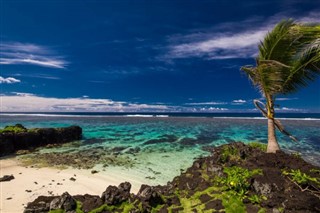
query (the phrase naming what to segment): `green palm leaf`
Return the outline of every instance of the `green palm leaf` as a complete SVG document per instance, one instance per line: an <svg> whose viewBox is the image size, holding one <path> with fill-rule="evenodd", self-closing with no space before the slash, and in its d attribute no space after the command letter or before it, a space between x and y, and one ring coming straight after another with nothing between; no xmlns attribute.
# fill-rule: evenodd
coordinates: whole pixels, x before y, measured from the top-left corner
<svg viewBox="0 0 320 213"><path fill-rule="evenodd" d="M286 77L286 80L283 85L283 89L282 93L285 94L294 92L303 87L307 86L310 81L314 81L320 73L320 34L318 40L317 38L314 42L307 45L305 47L297 56L297 58L293 64L290 74Z"/></svg>
<svg viewBox="0 0 320 213"><path fill-rule="evenodd" d="M320 65L320 25L314 25L298 24L290 20L280 21L272 31L268 33L263 41L259 44L259 54L257 58L257 67L245 66L241 68L248 76L255 86L265 95L267 94L273 96L279 94L288 94L296 91L302 87L307 86L309 82L314 80L320 73L319 69Z"/></svg>

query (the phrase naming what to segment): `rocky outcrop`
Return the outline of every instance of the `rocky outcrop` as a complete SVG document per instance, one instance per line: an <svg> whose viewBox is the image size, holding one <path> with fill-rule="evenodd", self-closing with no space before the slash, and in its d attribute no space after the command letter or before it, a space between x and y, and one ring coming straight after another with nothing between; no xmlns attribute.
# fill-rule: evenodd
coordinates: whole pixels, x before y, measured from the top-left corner
<svg viewBox="0 0 320 213"><path fill-rule="evenodd" d="M122 183L118 186L109 186L101 196L83 195L72 196L81 205L79 212L103 212L107 213L122 212L138 213L157 212L163 213L172 212L284 212L304 213L320 211L320 168L307 163L300 157L282 152L272 153L266 153L258 148L240 143L235 143L215 148L211 156L197 159L192 166L164 186L154 186L142 185L137 195L130 193L131 184L127 182ZM40 197L36 200L28 204L27 209L38 209L42 206L42 210L36 212L47 212L54 200L63 201L63 195L59 197ZM65 206L60 208L66 210Z"/></svg>
<svg viewBox="0 0 320 213"><path fill-rule="evenodd" d="M125 183L121 183L118 187L114 186L108 186L106 190L103 193L101 197L103 203L111 205L115 205L120 204L130 198L130 194L131 184L128 182L123 182Z"/></svg>
<svg viewBox="0 0 320 213"><path fill-rule="evenodd" d="M77 206L76 201L68 192L65 192L59 197L52 200L50 204L50 210L54 210L61 209L65 210L66 212L70 211L75 210Z"/></svg>
<svg viewBox="0 0 320 213"><path fill-rule="evenodd" d="M0 131L0 156L8 155L14 153L15 151L22 150L43 146L50 144L59 144L73 141L78 140L82 138L82 131L81 127L77 126L73 126L62 128L43 128L25 129L22 125L18 124L16 126L8 127Z"/></svg>
<svg viewBox="0 0 320 213"><path fill-rule="evenodd" d="M77 205L76 201L67 191L60 196L59 197L55 196L48 197L42 196L38 197L35 201L36 202L34 205L26 207L24 211L24 213L33 213L48 212L52 210L64 210L64 212L68 213L75 212Z"/></svg>

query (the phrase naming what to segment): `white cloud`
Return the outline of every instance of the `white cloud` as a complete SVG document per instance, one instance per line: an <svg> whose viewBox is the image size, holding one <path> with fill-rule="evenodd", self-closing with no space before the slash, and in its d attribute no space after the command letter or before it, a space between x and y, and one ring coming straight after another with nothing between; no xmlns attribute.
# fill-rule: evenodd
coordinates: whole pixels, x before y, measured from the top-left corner
<svg viewBox="0 0 320 213"><path fill-rule="evenodd" d="M1 76L0 77L0 84L6 84L4 83L8 84L19 83L22 82L18 79L11 77L5 78Z"/></svg>
<svg viewBox="0 0 320 213"><path fill-rule="evenodd" d="M37 45L28 43L12 42L4 42L0 44L1 48L2 51L17 52L29 52L27 53L33 52L31 53L45 54L49 53L49 50L48 50L42 46Z"/></svg>
<svg viewBox="0 0 320 213"><path fill-rule="evenodd" d="M15 92L10 93L17 96L29 97L31 96L35 96L35 95L31 93L27 93Z"/></svg>
<svg viewBox="0 0 320 213"><path fill-rule="evenodd" d="M55 54L55 52L48 47L43 46L34 44L14 42L2 42L0 45L0 50L1 48L0 54L1 58L0 59L0 64L8 65L17 64L28 64L33 65L53 68L57 68L61 69L66 67L67 63L62 57Z"/></svg>
<svg viewBox="0 0 320 213"><path fill-rule="evenodd" d="M304 112L305 110L304 109L294 108L284 107L280 107L282 108L275 108L276 111L281 112Z"/></svg>
<svg viewBox="0 0 320 213"><path fill-rule="evenodd" d="M209 111L215 111L213 112L222 111L227 111L230 109L226 108L218 108L214 107L210 107L206 109Z"/></svg>
<svg viewBox="0 0 320 213"><path fill-rule="evenodd" d="M225 105L228 103L224 102L201 102L197 103L185 103L185 105L197 106L200 105Z"/></svg>
<svg viewBox="0 0 320 213"><path fill-rule="evenodd" d="M257 52L257 45L267 32L266 28L255 31L249 31L232 34L228 33L224 34L215 34L209 39L202 41L193 42L189 43L181 44L171 46L168 56L174 58L184 58L197 56L202 57L204 56L209 59L219 59L238 58L242 58L253 57Z"/></svg>
<svg viewBox="0 0 320 213"><path fill-rule="evenodd" d="M276 98L276 101L287 101L296 100L299 98Z"/></svg>
<svg viewBox="0 0 320 213"><path fill-rule="evenodd" d="M243 104L247 102L246 100L239 99L237 100L233 100L232 103Z"/></svg>
<svg viewBox="0 0 320 213"><path fill-rule="evenodd" d="M17 78L17 76L21 77L36 78L46 79L55 80L60 80L61 78L49 75L37 73L33 74L28 74L22 73L24 74L17 73L16 74L12 74L12 76L16 76Z"/></svg>
<svg viewBox="0 0 320 213"><path fill-rule="evenodd" d="M196 33L192 32L185 35L174 35L168 38L169 45L166 47L167 53L157 59L169 62L173 59L196 57L204 58L208 60L220 59L243 58L250 58L255 57L258 53L258 44L271 29L281 20L291 18L290 14L279 13L267 19L256 17L250 19L237 22L230 22L221 24L208 29L200 29L193 31L200 31ZM303 17L296 17L295 19L299 22L308 22L319 23L320 12L311 12Z"/></svg>

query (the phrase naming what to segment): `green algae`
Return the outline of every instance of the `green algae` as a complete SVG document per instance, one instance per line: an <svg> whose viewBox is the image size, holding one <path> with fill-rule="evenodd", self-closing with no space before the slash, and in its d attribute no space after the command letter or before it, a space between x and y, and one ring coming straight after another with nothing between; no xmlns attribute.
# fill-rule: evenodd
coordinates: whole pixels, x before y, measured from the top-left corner
<svg viewBox="0 0 320 213"><path fill-rule="evenodd" d="M109 154L108 152L103 150L99 151L94 150L83 150L75 152L58 152L44 153L40 153L25 155L19 158L20 162L25 166L29 166L31 165L37 167L53 167L62 169L70 167L74 168L83 169L91 169L100 163L103 167L114 166L118 166L126 168L132 168L135 162L131 157L127 156Z"/></svg>
<svg viewBox="0 0 320 213"><path fill-rule="evenodd" d="M125 202L122 203L118 205L112 205L104 204L101 206L95 209L90 211L89 213L99 213L104 211L117 212L128 213L132 210L136 208L135 207L133 203Z"/></svg>

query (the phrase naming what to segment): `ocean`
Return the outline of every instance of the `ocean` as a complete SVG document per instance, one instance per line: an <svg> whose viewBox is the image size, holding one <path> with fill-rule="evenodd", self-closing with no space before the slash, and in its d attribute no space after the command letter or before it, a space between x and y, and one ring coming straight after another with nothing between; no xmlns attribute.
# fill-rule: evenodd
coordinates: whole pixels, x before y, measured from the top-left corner
<svg viewBox="0 0 320 213"><path fill-rule="evenodd" d="M135 177L142 182L152 185L164 184L192 165L193 161L197 158L208 155L213 147L232 142L242 142L246 143L255 142L267 143L267 121L260 114L246 113L223 113L209 114L187 113L65 113L1 113L0 118L0 128L18 123L28 128L41 127L63 127L77 124L83 128L83 140L59 147L43 148L39 149L34 153L20 156L21 160L27 160L39 165L65 167L70 166L82 169L96 170L106 175L115 171ZM281 147L285 152L298 153L308 162L320 166L320 114L294 113L280 114L278 116L285 127L291 134L298 138L299 142L294 142L277 131L277 136Z"/></svg>

